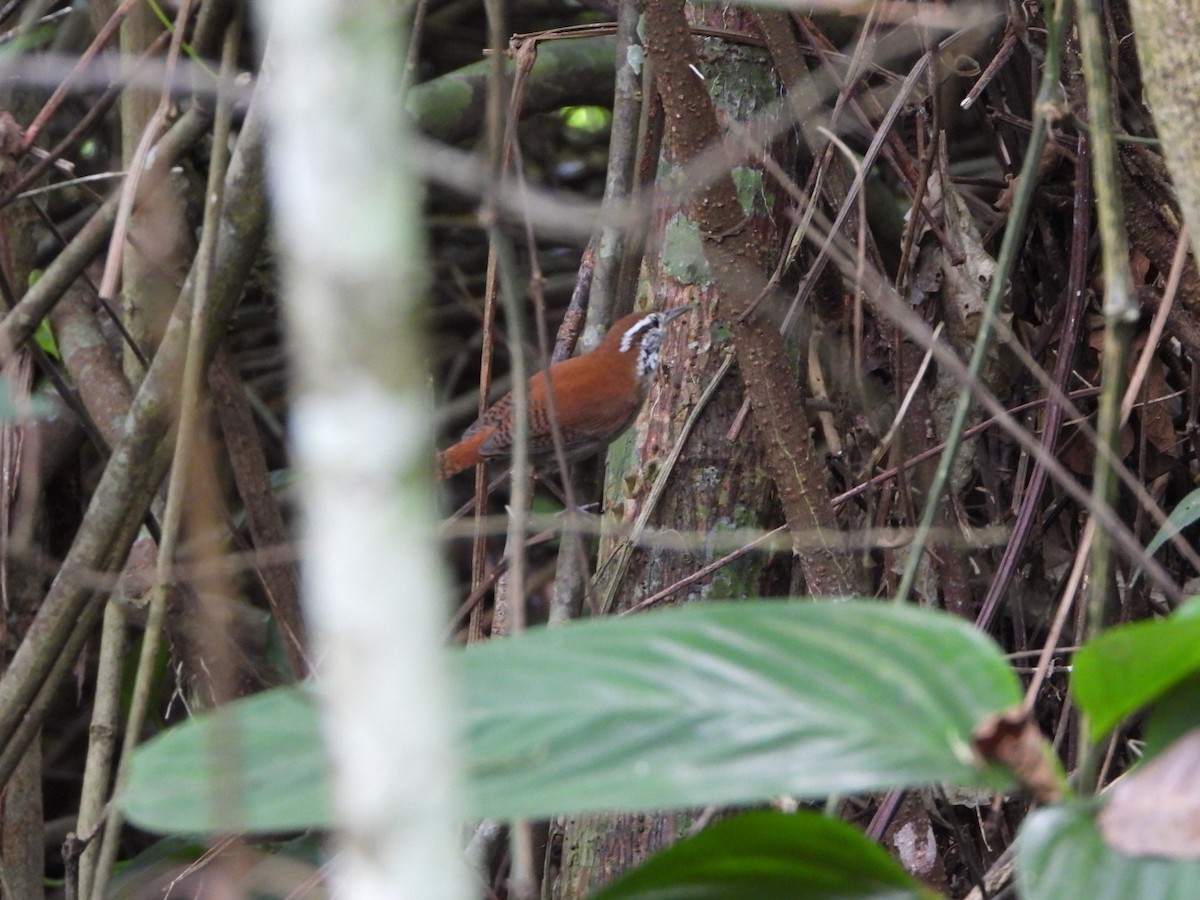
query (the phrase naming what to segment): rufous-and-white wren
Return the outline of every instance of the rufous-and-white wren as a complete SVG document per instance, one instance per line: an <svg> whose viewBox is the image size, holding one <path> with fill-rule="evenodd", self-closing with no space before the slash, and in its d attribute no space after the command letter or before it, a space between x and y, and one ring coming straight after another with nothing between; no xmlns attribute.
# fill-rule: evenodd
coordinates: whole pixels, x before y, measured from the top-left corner
<svg viewBox="0 0 1200 900"><path fill-rule="evenodd" d="M667 324L691 308L682 306L665 312L633 313L617 321L593 351L555 364L531 377L528 382L529 447L532 458L553 456L554 442L547 385L551 384L564 450L569 458L579 459L600 451L630 425L640 409L659 364L660 345ZM515 434L512 418L513 398L511 393L504 395L464 432L463 439L438 455L437 477L442 480L487 460L509 458Z"/></svg>

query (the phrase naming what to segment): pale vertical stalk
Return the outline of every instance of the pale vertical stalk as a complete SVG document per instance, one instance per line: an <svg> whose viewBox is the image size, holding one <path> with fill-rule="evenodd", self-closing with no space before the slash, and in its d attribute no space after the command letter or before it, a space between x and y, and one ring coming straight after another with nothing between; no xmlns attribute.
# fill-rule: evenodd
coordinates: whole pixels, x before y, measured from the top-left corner
<svg viewBox="0 0 1200 900"><path fill-rule="evenodd" d="M515 128L515 122L506 122L504 99L508 82L504 70L504 52L508 38L506 4L501 0L484 0L492 62L487 104L487 145L490 177L484 192L479 214L488 232L490 257L494 259L501 299L509 332L516 339L511 366L513 407L512 412L513 434L508 530L505 551L510 566L497 585L493 611L492 638L519 633L525 628L526 578L525 540L531 493L529 465L529 403L524 356L520 342L524 332L524 298L518 294L513 249L499 228L497 196L510 159L504 142L508 128ZM510 822L510 855L509 894L516 900L528 900L534 895L536 882L531 825L527 820Z"/></svg>
<svg viewBox="0 0 1200 900"><path fill-rule="evenodd" d="M274 132L271 170L284 268L284 289L296 379L292 424L295 460L302 473L306 554L305 599L313 628L314 658L333 773L334 804L340 855L332 876L338 897L469 897L466 870L456 848L461 815L450 723L451 701L440 640L447 588L434 533L431 414L424 385L424 354L415 315L424 295L425 272L416 183L408 160L397 95L402 75L401 5L381 0L275 0L264 5L274 68L269 86Z"/></svg>
<svg viewBox="0 0 1200 900"><path fill-rule="evenodd" d="M1117 453L1121 423L1121 404L1133 327L1140 313L1133 287L1116 149L1105 44L1096 0L1082 0L1077 9L1082 61L1088 97L1089 136L1093 158L1093 176L1105 287L1103 305L1106 326L1102 354L1102 377L1096 439ZM1104 528L1097 528L1094 537L1087 632L1091 638L1105 627L1112 615L1116 599L1114 540ZM1111 506L1117 495L1117 478L1108 454L1098 454L1095 462L1092 493L1096 506ZM1085 744L1079 764L1078 788L1086 793L1096 789L1097 747Z"/></svg>
<svg viewBox="0 0 1200 900"><path fill-rule="evenodd" d="M121 684L125 666L128 644L127 617L122 596L114 596L105 606L96 681L95 701L89 731L89 739L76 830L78 838L89 841L79 858L78 897L89 898L100 849L100 842L93 833L105 815L109 784L117 748L121 714Z"/></svg>
<svg viewBox="0 0 1200 900"><path fill-rule="evenodd" d="M606 176L604 204L610 218L601 217L595 237L596 252L592 286L587 308L587 325L580 339L580 351L587 352L596 347L610 325L629 309L619 307L617 294L619 277L629 241L626 221L614 222L612 215L620 205L627 202L632 191L642 105L641 54L630 55L633 50L642 51L638 32L641 15L639 5L633 0L620 0L618 11L613 118L609 154L610 164ZM634 59L640 60L635 68Z"/></svg>
<svg viewBox="0 0 1200 900"><path fill-rule="evenodd" d="M125 368L132 384L138 385L144 375L144 363L138 352L151 356L160 341L178 293L177 269L186 266L187 244L179 237L188 233L182 203L174 202L169 193L160 195L151 207L144 193L138 197L140 180L154 142L165 127L172 102L169 87L182 47L183 35L193 0L184 0L178 7L166 63L167 80L158 92L130 85L121 93L120 113L123 167L128 171L100 286L100 296L110 301L118 298L118 283L124 322L138 347L125 346ZM111 14L125 16L120 27L120 48L122 57L134 60L152 45L164 28L147 2L123 3L113 9ZM95 10L94 21L108 9ZM173 227L163 227L168 220Z"/></svg>

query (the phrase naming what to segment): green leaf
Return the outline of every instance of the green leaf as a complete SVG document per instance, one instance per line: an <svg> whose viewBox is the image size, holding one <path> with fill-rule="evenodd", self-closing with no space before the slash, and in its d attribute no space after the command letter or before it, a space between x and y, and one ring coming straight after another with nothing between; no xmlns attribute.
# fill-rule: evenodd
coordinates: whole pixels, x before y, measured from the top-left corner
<svg viewBox="0 0 1200 900"><path fill-rule="evenodd" d="M216 831L284 831L330 825L326 759L314 700L308 688L292 687L269 691L225 706L169 729L140 747L134 754L125 791L120 800L129 821L146 829L167 833L202 833Z"/></svg>
<svg viewBox="0 0 1200 900"><path fill-rule="evenodd" d="M1181 862L1150 857L1127 856L1107 847L1094 822L1095 802L1071 804L1039 810L1026 819L1018 840L1018 873L1020 896L1025 900L1169 900L1195 900L1200 883L1200 861Z"/></svg>
<svg viewBox="0 0 1200 900"><path fill-rule="evenodd" d="M767 812L750 813L718 823L660 853L601 892L594 900L745 900L802 900L806 898L925 898L938 896L925 890L883 850L847 823L806 810L790 815Z"/></svg>
<svg viewBox="0 0 1200 900"><path fill-rule="evenodd" d="M1179 502L1167 517L1163 524L1146 547L1146 553L1147 557L1153 556L1172 536L1200 520L1200 488L1191 492ZM1131 581L1136 582L1142 573L1142 568L1139 564L1135 571Z"/></svg>
<svg viewBox="0 0 1200 900"><path fill-rule="evenodd" d="M38 324L34 333L34 341L49 355L55 359L61 359L61 355L57 345L55 337L48 318L43 318ZM35 269L31 270L27 280L28 286L31 287L37 283L44 273L44 269Z"/></svg>
<svg viewBox="0 0 1200 900"><path fill-rule="evenodd" d="M50 356L55 359L61 359L61 354L58 348L54 334L50 326L48 319L42 319L39 323L34 334L34 339L39 346Z"/></svg>
<svg viewBox="0 0 1200 900"><path fill-rule="evenodd" d="M591 135L601 134L611 127L612 113L608 108L600 106L572 106L563 108L560 112L561 117L568 128Z"/></svg>
<svg viewBox="0 0 1200 900"><path fill-rule="evenodd" d="M1018 681L991 640L957 618L928 610L868 602L843 603L712 603L638 616L539 629L458 652L473 815L504 818L584 811L641 810L760 800L779 794L813 797L935 782L998 789L1011 780L1003 769L976 762L970 733L981 720L1019 701ZM124 802L130 818L147 828L166 831L206 831L227 825L232 809L248 831L328 825L316 714L304 691L276 691L236 704L237 751L216 756L211 716L170 731L138 750ZM244 766L237 805L212 802L215 778L232 759Z"/></svg>
<svg viewBox="0 0 1200 900"><path fill-rule="evenodd" d="M1200 670L1200 602L1193 600L1167 619L1134 623L1109 629L1087 644L1074 656L1071 680L1071 688L1080 707L1088 716L1090 740L1096 740L1104 736L1125 717L1152 702L1188 676Z"/></svg>
<svg viewBox="0 0 1200 900"><path fill-rule="evenodd" d="M1200 728L1200 674L1193 674L1180 682L1157 698L1143 728L1143 741L1142 758L1148 760L1165 750L1174 742L1193 729Z"/></svg>
<svg viewBox="0 0 1200 900"><path fill-rule="evenodd" d="M813 798L941 781L997 789L1010 780L999 768L977 765L971 746L972 730L987 716L1017 703L1021 695L1014 675L991 640L957 618L930 610L868 602L840 603L708 603L630 618L601 620L533 632L475 647L464 653L469 773L476 813L486 817L540 816L569 811L633 810L758 801L780 793Z"/></svg>

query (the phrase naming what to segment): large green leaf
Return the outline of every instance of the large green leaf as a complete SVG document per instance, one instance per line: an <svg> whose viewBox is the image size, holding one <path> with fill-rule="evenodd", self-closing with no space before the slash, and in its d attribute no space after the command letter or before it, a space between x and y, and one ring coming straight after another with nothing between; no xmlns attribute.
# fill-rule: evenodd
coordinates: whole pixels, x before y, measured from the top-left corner
<svg viewBox="0 0 1200 900"><path fill-rule="evenodd" d="M1166 620L1140 622L1109 629L1087 644L1074 656L1071 687L1079 706L1088 715L1090 738L1095 740L1104 736L1126 716L1149 704L1190 675L1200 671L1200 602L1193 600Z"/></svg>
<svg viewBox="0 0 1200 900"><path fill-rule="evenodd" d="M712 603L626 619L612 619L528 632L518 639L491 642L466 652L467 745L476 810L487 817L536 816L566 811L634 810L755 801L778 794L814 797L944 781L965 786L1002 787L1008 779L1002 772L977 766L971 748L971 731L987 716L1015 704L1021 698L1016 679L992 641L959 619L927 610L868 602L840 603Z"/></svg>
<svg viewBox="0 0 1200 900"><path fill-rule="evenodd" d="M803 810L793 815L764 812L749 813L714 825L656 855L600 893L594 900L799 900L842 897L863 900L915 900L938 896L924 889L884 851L847 823Z"/></svg>
<svg viewBox="0 0 1200 900"><path fill-rule="evenodd" d="M1157 858L1127 856L1107 847L1096 826L1093 817L1095 802L1072 804L1044 809L1033 813L1025 822L1018 840L1018 865L1020 896L1027 900L1190 900L1200 895L1200 861L1181 862Z"/></svg>
<svg viewBox="0 0 1200 900"><path fill-rule="evenodd" d="M778 794L812 797L936 782L998 789L1008 783L1006 772L978 764L971 749L971 732L981 720L1018 702L1018 682L993 643L961 620L933 611L866 602L843 603L714 603L634 617L540 629L458 653L465 711L464 732L474 815L503 818L577 811L632 810L757 801ZM214 758L211 721L203 718L166 733L138 751L124 802L131 819L158 831L206 831L229 823L216 817L211 799L214 769L236 759L245 767L239 804L243 828L271 830L327 823L315 712L299 691L270 693L235 705L239 749Z"/></svg>

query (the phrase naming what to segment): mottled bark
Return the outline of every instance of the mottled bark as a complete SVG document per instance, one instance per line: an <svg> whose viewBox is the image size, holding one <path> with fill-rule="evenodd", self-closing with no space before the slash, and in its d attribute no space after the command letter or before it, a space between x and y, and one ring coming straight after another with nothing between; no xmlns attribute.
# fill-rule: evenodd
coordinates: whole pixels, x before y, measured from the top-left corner
<svg viewBox="0 0 1200 900"><path fill-rule="evenodd" d="M1200 255L1200 143L1194 138L1200 128L1200 35L1194 27L1181 27L1181 23L1194 24L1200 17L1200 0L1129 0L1136 28L1138 48L1145 91L1150 103L1168 167L1172 174L1185 221L1189 223L1193 255Z"/></svg>

